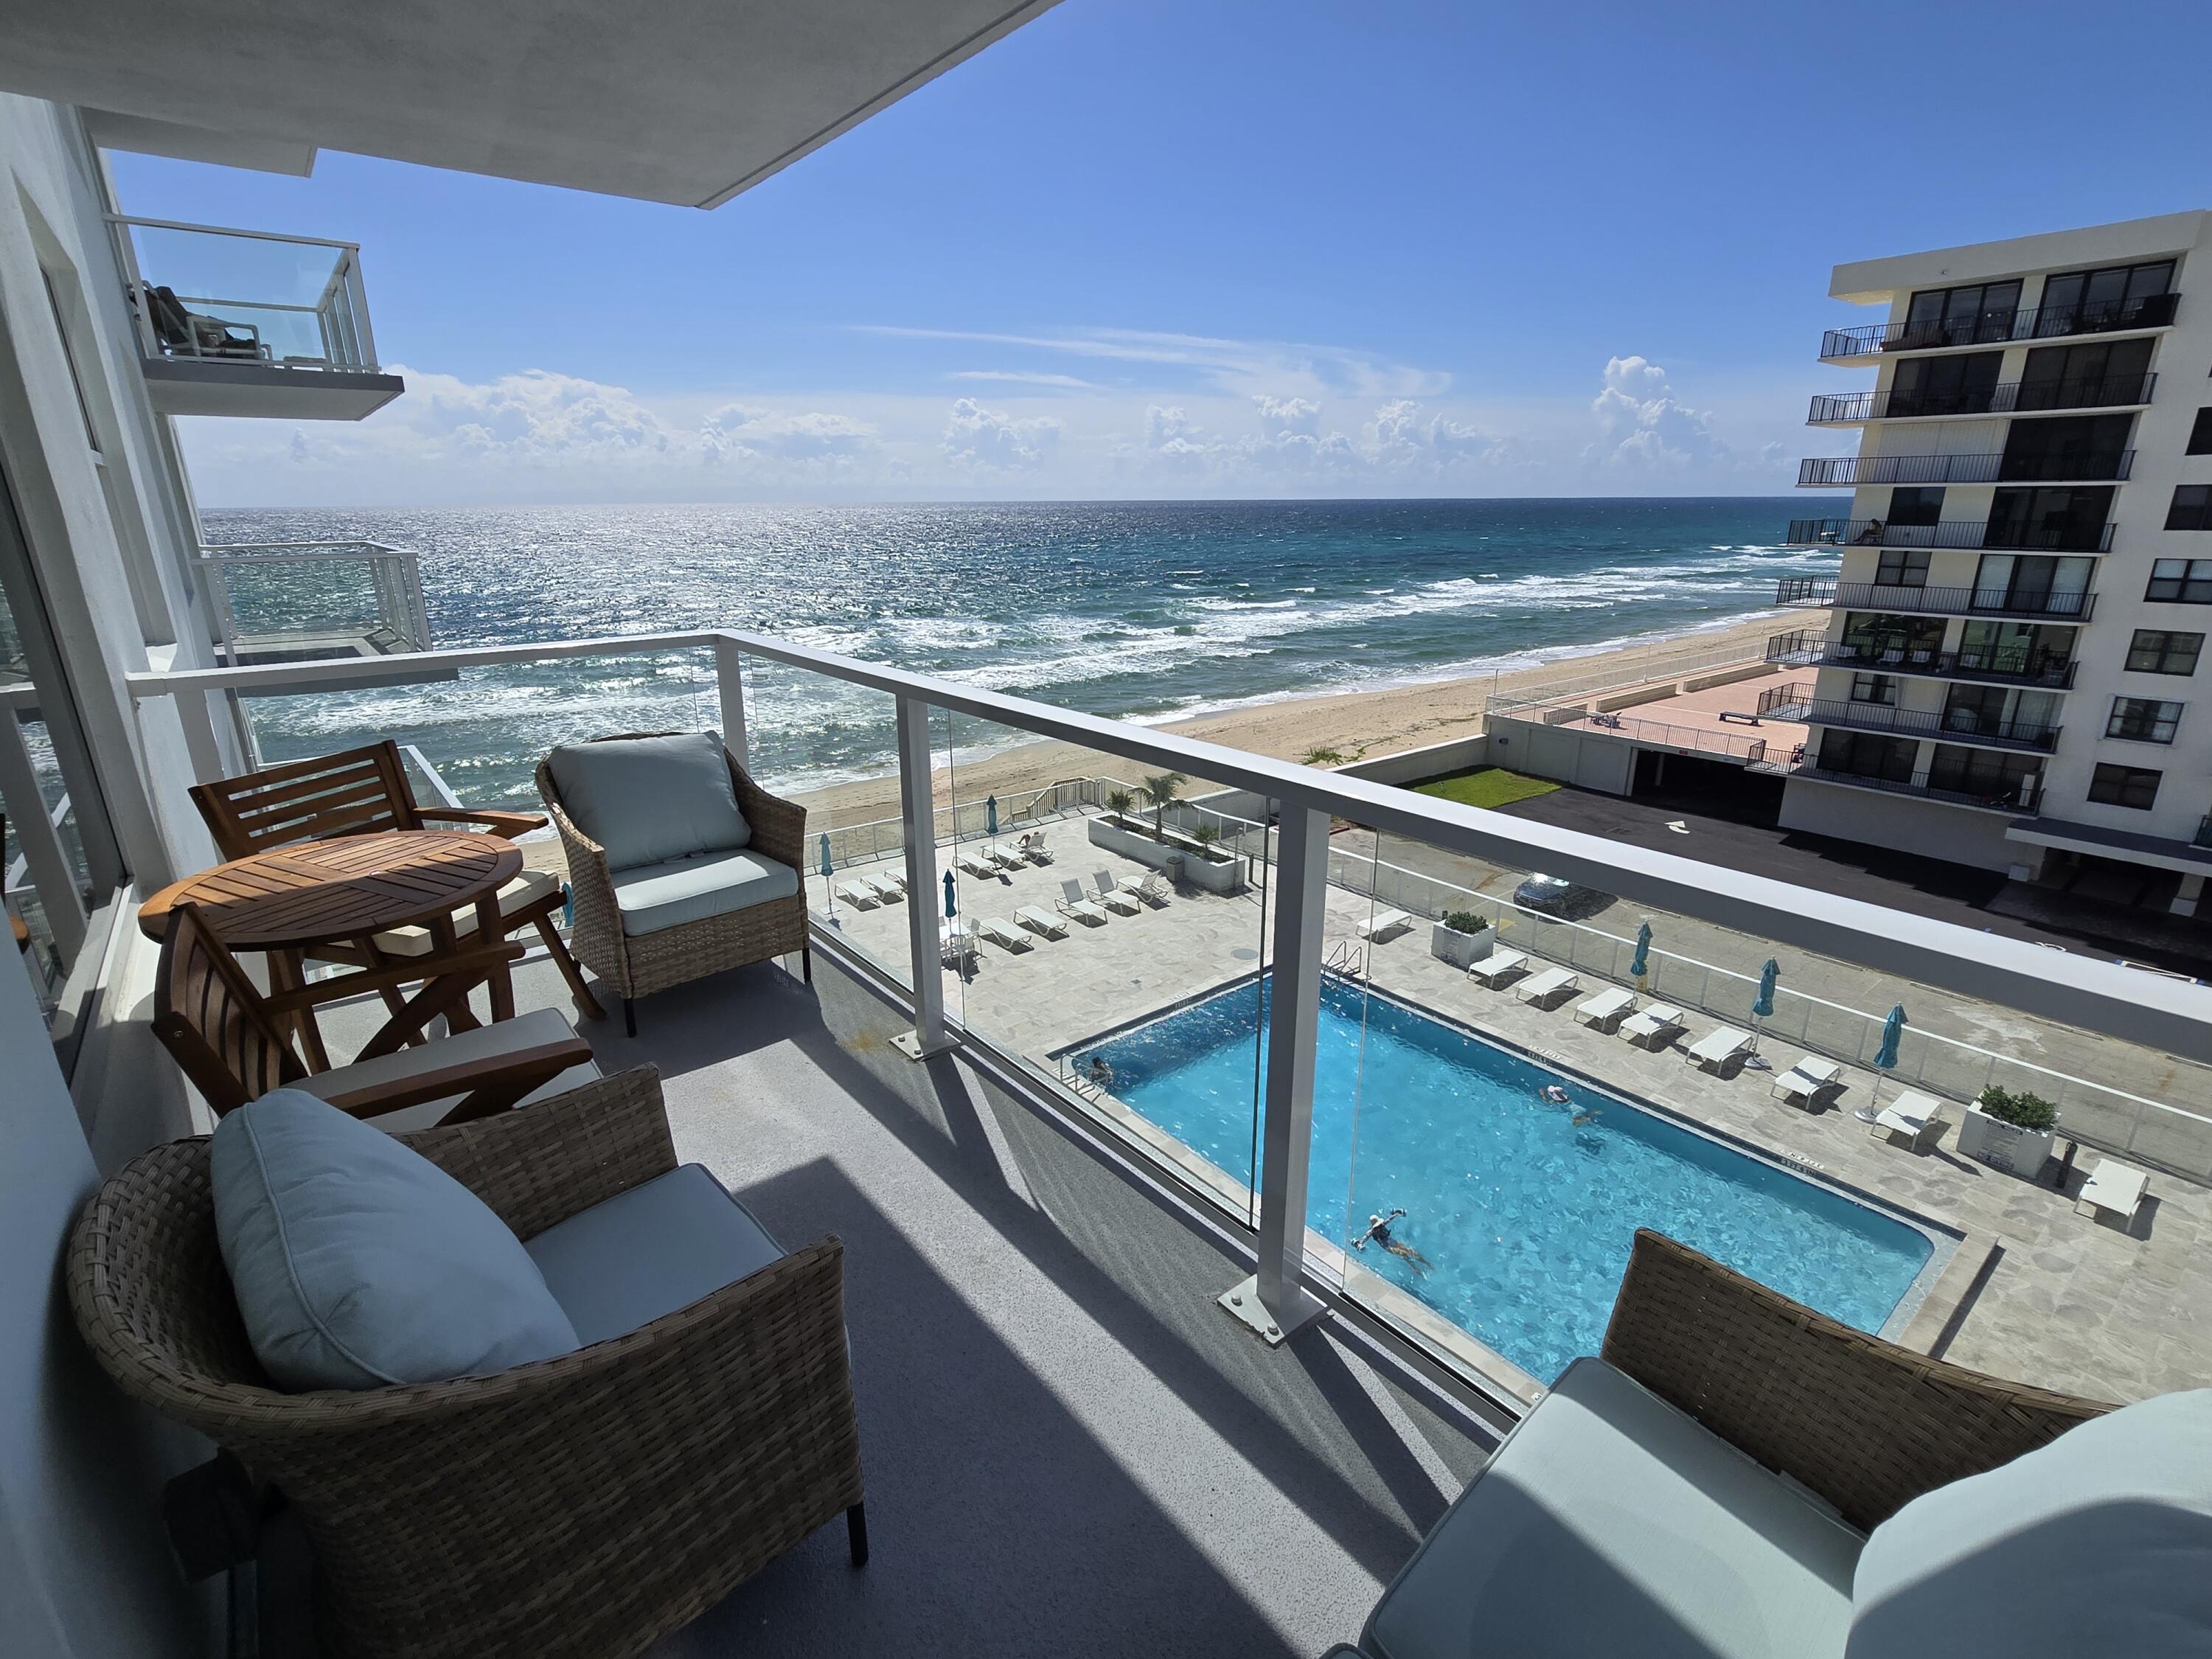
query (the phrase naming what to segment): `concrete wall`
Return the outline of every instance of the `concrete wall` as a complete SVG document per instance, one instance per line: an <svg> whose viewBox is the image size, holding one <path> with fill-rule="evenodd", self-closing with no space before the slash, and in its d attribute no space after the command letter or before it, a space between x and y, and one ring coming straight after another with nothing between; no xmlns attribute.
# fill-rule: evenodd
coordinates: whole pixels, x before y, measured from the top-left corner
<svg viewBox="0 0 2212 1659"><path fill-rule="evenodd" d="M1784 827L1863 842L1869 845L2001 872L2025 860L2033 851L2007 839L2004 832L2010 816L1912 797L1794 777L1785 787L1778 822Z"/></svg>
<svg viewBox="0 0 2212 1659"><path fill-rule="evenodd" d="M1564 726L1493 718L1489 745L1492 763L1527 775L1553 779L1595 791L1625 796L1632 793L1636 746L1623 738L1581 726Z"/></svg>
<svg viewBox="0 0 2212 1659"><path fill-rule="evenodd" d="M54 1062L26 973L13 951L0 963L0 1048L9 1072L0 1103L0 1650L14 1659L178 1659L217 1650L211 1597L185 1585L169 1555L157 1509L162 1480L209 1455L204 1445L145 1413L115 1390L83 1347L69 1310L60 1269L68 1234L97 1176L69 1091Z"/></svg>

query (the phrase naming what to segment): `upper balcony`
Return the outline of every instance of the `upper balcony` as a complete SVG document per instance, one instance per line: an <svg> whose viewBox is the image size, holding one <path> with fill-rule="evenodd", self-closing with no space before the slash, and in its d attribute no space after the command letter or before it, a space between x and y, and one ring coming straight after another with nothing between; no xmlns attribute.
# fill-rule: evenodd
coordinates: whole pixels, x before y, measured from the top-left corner
<svg viewBox="0 0 2212 1659"><path fill-rule="evenodd" d="M2132 471L2133 450L2110 452L2071 452L2057 455L1987 453L1809 458L1801 460L1798 488L1832 489L1875 485L2002 483L2081 483L2124 481Z"/></svg>
<svg viewBox="0 0 2212 1659"><path fill-rule="evenodd" d="M1784 665L1841 668L1891 675L2062 690L2072 686L2076 665L2071 659L2047 650L2008 647L2003 649L1941 651L1897 645L1860 646L1846 640L1832 640L1822 631L1800 629L1769 637L1765 649L1765 659Z"/></svg>
<svg viewBox="0 0 2212 1659"><path fill-rule="evenodd" d="M110 216L139 336L143 371L154 406L164 414L358 421L401 394L404 381L379 369L356 244L140 218Z"/></svg>
<svg viewBox="0 0 2212 1659"><path fill-rule="evenodd" d="M1984 348L2023 341L2055 339L2085 334L2145 332L2168 327L2175 321L2179 295L2169 293L2124 301L1988 312L1974 318L1929 323L1895 322L1823 332L1820 357L1826 362L1853 363L1878 355Z"/></svg>
<svg viewBox="0 0 2212 1659"><path fill-rule="evenodd" d="M431 649L430 630L416 552L364 540L322 543L234 544L202 547L195 567L213 620L219 659L227 665L264 664L349 657L369 659Z"/></svg>
<svg viewBox="0 0 2212 1659"><path fill-rule="evenodd" d="M1784 607L1826 607L1890 614L1924 614L2041 621L2087 622L2094 612L2094 595L2083 590L2009 590L1994 587L1948 587L1842 582L1829 578L1791 577L1778 582L1776 605Z"/></svg>
<svg viewBox="0 0 2212 1659"><path fill-rule="evenodd" d="M1879 519L1853 520L1828 518L1790 521L1785 544L1794 547L1855 547L1986 550L2104 553L2111 550L2114 528L2110 523L2086 530L2068 524L2053 527L1974 520L1942 520L1931 525L1899 525Z"/></svg>
<svg viewBox="0 0 2212 1659"><path fill-rule="evenodd" d="M1760 695L1758 704L1759 714L1809 726L1915 737L1937 738L1969 746L2048 753L2055 748L2060 726L1991 716L1970 708L1954 707L1938 711L1910 709L1887 703L1818 697L1811 683L1800 683L1771 688Z"/></svg>
<svg viewBox="0 0 2212 1659"><path fill-rule="evenodd" d="M1887 390L1812 398L1807 424L1846 426L1881 420L1958 418L2093 409L2139 408L2151 403L2157 374L2149 374L2068 380L2051 379L2005 382L1979 388Z"/></svg>

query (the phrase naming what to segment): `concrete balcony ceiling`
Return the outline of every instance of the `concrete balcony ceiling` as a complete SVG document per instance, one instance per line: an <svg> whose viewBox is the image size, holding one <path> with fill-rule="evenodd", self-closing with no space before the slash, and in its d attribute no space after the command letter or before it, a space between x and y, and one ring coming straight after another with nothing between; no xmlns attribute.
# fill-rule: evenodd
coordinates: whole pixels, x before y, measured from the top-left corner
<svg viewBox="0 0 2212 1659"><path fill-rule="evenodd" d="M88 108L100 142L198 159L300 170L314 146L641 199L711 209L794 161L1040 14L1053 0L811 0L803 5L750 0L613 8L569 0L448 6L413 0L365 8L320 0L187 0L182 7L123 0L91 7L69 0L20 0L9 8L0 88Z"/></svg>

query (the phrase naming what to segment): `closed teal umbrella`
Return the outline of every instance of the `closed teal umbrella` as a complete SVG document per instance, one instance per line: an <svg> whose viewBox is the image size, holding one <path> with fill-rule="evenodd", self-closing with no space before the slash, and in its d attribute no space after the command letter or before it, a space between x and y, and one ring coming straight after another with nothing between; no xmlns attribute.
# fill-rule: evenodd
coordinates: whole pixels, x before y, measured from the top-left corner
<svg viewBox="0 0 2212 1659"><path fill-rule="evenodd" d="M949 920L957 915L955 895L955 878L952 872L947 871L943 878L945 898L945 915Z"/></svg>
<svg viewBox="0 0 2212 1659"><path fill-rule="evenodd" d="M819 836L819 872L825 883L825 888L830 890L830 912L834 915L835 905L835 892L831 884L834 870L829 835L825 832Z"/></svg>
<svg viewBox="0 0 2212 1659"><path fill-rule="evenodd" d="M999 814L994 794L987 799L986 808L986 821L987 835L994 838L999 831Z"/></svg>
<svg viewBox="0 0 2212 1659"><path fill-rule="evenodd" d="M1754 1018L1762 1019L1772 1017L1774 1012L1773 1000L1779 970L1778 961L1770 957L1763 965L1757 997L1750 1010Z"/></svg>
<svg viewBox="0 0 2212 1659"><path fill-rule="evenodd" d="M1901 1034L1907 1023L1905 1011L1901 1003L1894 1006L1884 1023L1882 1039L1872 1063L1878 1071L1870 1106L1854 1114L1863 1121L1872 1122L1879 1116L1880 1073L1893 1069L1899 1062Z"/></svg>
<svg viewBox="0 0 2212 1659"><path fill-rule="evenodd" d="M1648 954L1653 933L1648 919L1640 924L1636 938L1636 951L1629 969L1630 976L1639 981L1649 974Z"/></svg>

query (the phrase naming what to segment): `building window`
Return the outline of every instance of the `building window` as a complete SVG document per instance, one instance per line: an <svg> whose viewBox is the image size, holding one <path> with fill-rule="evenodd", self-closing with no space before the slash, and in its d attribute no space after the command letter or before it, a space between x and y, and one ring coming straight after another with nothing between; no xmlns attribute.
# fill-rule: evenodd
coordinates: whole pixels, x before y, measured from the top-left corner
<svg viewBox="0 0 2212 1659"><path fill-rule="evenodd" d="M1899 343L1915 348L2004 342L2011 338L2021 292L2021 283L2017 280L1917 292L1910 301L1905 337Z"/></svg>
<svg viewBox="0 0 2212 1659"><path fill-rule="evenodd" d="M2137 810L2149 810L2154 803L2162 775L2161 771L2100 763L2094 769L2087 799L2093 803L2118 805Z"/></svg>
<svg viewBox="0 0 2212 1659"><path fill-rule="evenodd" d="M1898 681L1887 675L1860 673L1854 675L1850 700L1856 703L1868 703L1893 707L1897 703Z"/></svg>
<svg viewBox="0 0 2212 1659"><path fill-rule="evenodd" d="M2185 453L2190 456L2212 454L2212 406L2197 410Z"/></svg>
<svg viewBox="0 0 2212 1659"><path fill-rule="evenodd" d="M2212 559L2189 560L2167 558L2155 560L2145 594L2146 600L2193 604L2212 604Z"/></svg>
<svg viewBox="0 0 2212 1659"><path fill-rule="evenodd" d="M2045 763L2039 758L1939 744L1933 751L1927 781L1930 788L1973 798L1979 805L2009 805L2033 811L2038 801L2038 779Z"/></svg>
<svg viewBox="0 0 2212 1659"><path fill-rule="evenodd" d="M2106 734L2108 738L2166 744L2173 742L2183 706L2180 702L2122 696L2114 698Z"/></svg>
<svg viewBox="0 0 2212 1659"><path fill-rule="evenodd" d="M2203 634L2140 629L2134 633L2126 659L2126 668L2131 672L2185 676L2194 673L2205 637Z"/></svg>
<svg viewBox="0 0 2212 1659"><path fill-rule="evenodd" d="M2170 531L2197 531L2212 529L2212 485L2187 484L2176 487L2164 527Z"/></svg>
<svg viewBox="0 0 2212 1659"><path fill-rule="evenodd" d="M2168 292L2174 266L2171 259L2053 276L2044 285L2035 332L2043 337L2068 334L2083 329L2127 325L2130 317L2139 313L2145 302Z"/></svg>
<svg viewBox="0 0 2212 1659"><path fill-rule="evenodd" d="M1926 549L1895 549L1884 551L1879 562L1875 579L1876 586L1914 588L1924 588L1931 556Z"/></svg>

